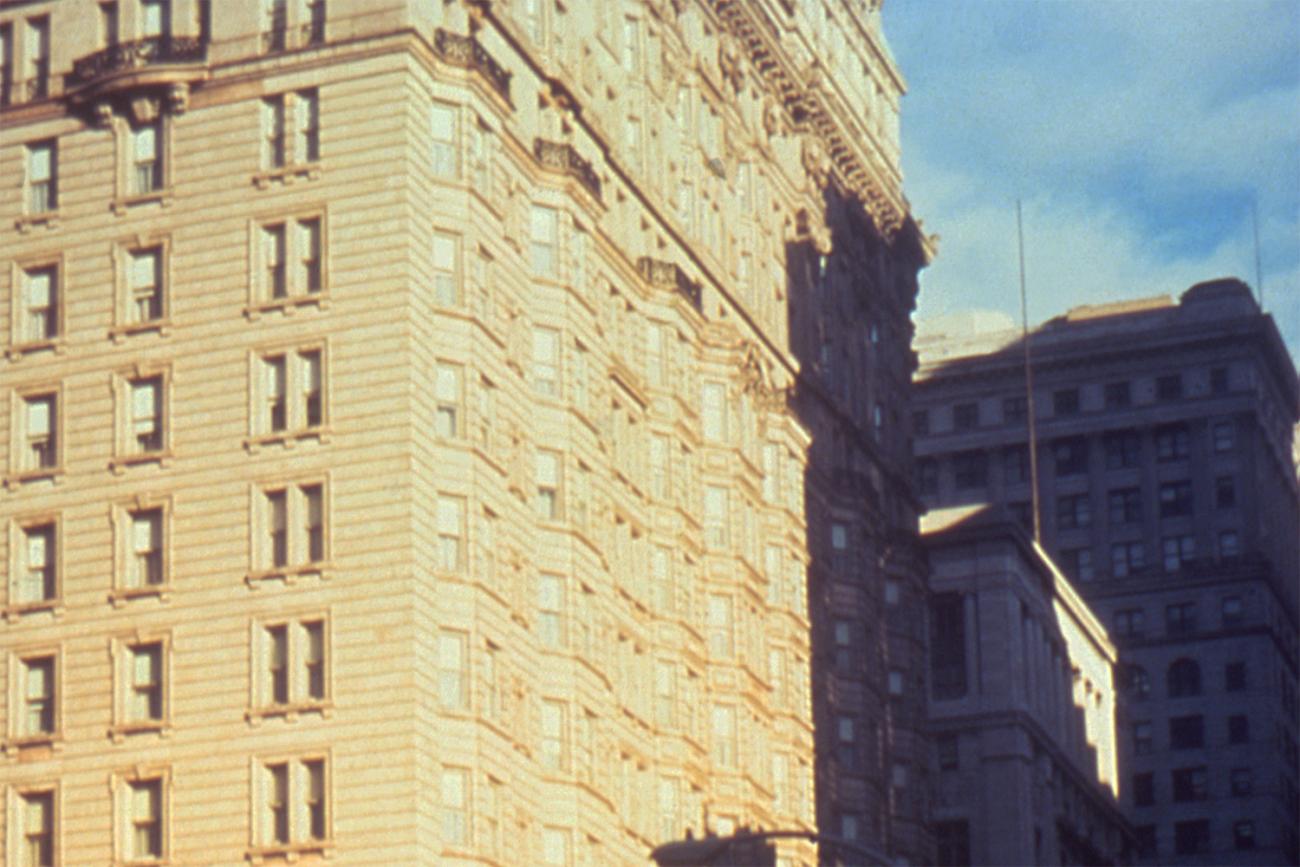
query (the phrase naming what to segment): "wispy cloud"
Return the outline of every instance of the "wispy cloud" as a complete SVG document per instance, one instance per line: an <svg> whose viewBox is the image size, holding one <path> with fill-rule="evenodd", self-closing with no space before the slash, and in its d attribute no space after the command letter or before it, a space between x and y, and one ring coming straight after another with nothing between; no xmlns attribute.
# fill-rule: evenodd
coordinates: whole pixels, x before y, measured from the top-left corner
<svg viewBox="0 0 1300 867"><path fill-rule="evenodd" d="M907 191L916 211L941 238L939 260L923 275L922 316L973 306L1018 313L1014 200L1024 201L1031 318L1045 319L1075 304L1180 292L1196 281L1233 273L1255 284L1251 202L1258 201L1267 301L1297 355L1300 350L1300 7L1292 0L1147 0L1139 3L1072 0L912 0L885 4L885 29L911 90L904 102L903 149Z"/></svg>

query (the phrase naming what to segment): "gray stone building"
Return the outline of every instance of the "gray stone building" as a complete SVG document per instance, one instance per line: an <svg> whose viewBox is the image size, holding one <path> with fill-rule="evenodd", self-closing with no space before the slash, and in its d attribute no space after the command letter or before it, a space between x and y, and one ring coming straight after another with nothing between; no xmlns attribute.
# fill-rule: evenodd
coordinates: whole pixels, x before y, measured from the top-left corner
<svg viewBox="0 0 1300 867"><path fill-rule="evenodd" d="M1032 401L1025 385L1024 348L1020 332L921 338L913 417L918 491L928 506L999 502L1032 528L1028 418L1035 420L1042 545L1073 579L1119 645L1124 698L1120 713L1120 798L1138 834L1140 860L1156 863L1271 864L1297 862L1297 590L1300 573L1300 516L1295 441L1300 395L1296 372L1271 317L1261 313L1245 283L1227 278L1193 286L1175 303L1169 298L1078 308L1032 331Z"/></svg>
<svg viewBox="0 0 1300 867"><path fill-rule="evenodd" d="M1002 507L974 506L935 510L925 517L922 527L931 566L930 725L935 745L935 798L933 814L938 864L1038 865L1123 863L1131 849L1131 831L1117 804L1115 648L1097 618L1064 575Z"/></svg>

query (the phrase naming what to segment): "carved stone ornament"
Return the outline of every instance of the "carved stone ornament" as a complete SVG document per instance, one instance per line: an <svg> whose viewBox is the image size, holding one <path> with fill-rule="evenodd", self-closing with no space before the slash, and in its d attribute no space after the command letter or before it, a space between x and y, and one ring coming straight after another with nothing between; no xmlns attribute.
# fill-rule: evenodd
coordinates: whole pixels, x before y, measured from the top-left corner
<svg viewBox="0 0 1300 867"><path fill-rule="evenodd" d="M107 127L111 122L113 114L113 107L111 102L106 99L98 100L94 105L94 121L97 126L102 127Z"/></svg>
<svg viewBox="0 0 1300 867"><path fill-rule="evenodd" d="M188 109L190 92L189 84L184 83L177 83L170 86L167 93L167 104L169 112L173 114L182 114Z"/></svg>
<svg viewBox="0 0 1300 867"><path fill-rule="evenodd" d="M822 142L814 134L804 135L802 142L802 159L805 170L809 178L816 188L824 188L829 181L831 169L829 157Z"/></svg>
<svg viewBox="0 0 1300 867"><path fill-rule="evenodd" d="M762 112L762 120L764 131L769 138L773 138L785 130L780 106L775 99L769 95L764 101Z"/></svg>
<svg viewBox="0 0 1300 867"><path fill-rule="evenodd" d="M744 81L744 70L742 64L742 54L740 48L735 39L724 33L719 40L718 57L718 66L722 79L730 85L734 92L739 93L743 89Z"/></svg>
<svg viewBox="0 0 1300 867"><path fill-rule="evenodd" d="M154 96L137 96L130 99L130 109L132 117L137 124L141 124L153 122L158 118L160 110L160 100Z"/></svg>

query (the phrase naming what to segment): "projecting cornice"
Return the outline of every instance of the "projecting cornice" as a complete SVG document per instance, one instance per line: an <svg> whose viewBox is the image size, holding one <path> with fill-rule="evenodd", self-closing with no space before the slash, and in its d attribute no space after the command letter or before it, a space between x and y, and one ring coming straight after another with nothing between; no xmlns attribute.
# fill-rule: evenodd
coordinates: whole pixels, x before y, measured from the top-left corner
<svg viewBox="0 0 1300 867"><path fill-rule="evenodd" d="M828 173L848 192L858 199L883 235L891 240L906 225L916 225L908 219L908 206L901 192L901 180L896 171L862 132L849 127L848 113L837 102L836 97L821 87L815 74L806 81L791 57L779 45L779 27L765 16L761 4L739 0L709 0L709 5L744 49L750 62L768 88L780 101L781 107L795 129L802 130L816 138L818 145L805 150L823 150Z"/></svg>

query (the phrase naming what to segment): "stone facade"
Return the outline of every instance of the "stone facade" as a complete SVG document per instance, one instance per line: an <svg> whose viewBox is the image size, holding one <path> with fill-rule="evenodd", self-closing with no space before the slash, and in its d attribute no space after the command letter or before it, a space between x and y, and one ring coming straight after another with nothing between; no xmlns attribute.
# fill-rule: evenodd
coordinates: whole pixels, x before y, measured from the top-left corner
<svg viewBox="0 0 1300 867"><path fill-rule="evenodd" d="M1132 833L1120 812L1118 801L1115 670L1116 652L1103 627L1066 578L1005 511L995 507L961 507L931 512L922 520L931 566L931 683L930 720L935 746L937 863L1005 865L1126 864Z"/></svg>
<svg viewBox="0 0 1300 867"><path fill-rule="evenodd" d="M1300 400L1295 370L1271 318L1260 313L1247 286L1234 279L1192 286L1177 303L1165 298L1073 310L1031 332L1043 546L1072 578L1118 643L1127 700L1122 720L1120 796L1138 835L1140 858L1153 863L1250 864L1294 862L1297 858L1297 718L1297 596L1300 592L1300 512L1294 435ZM931 506L988 501L1002 503L1031 525L1023 346L1019 332L921 340L915 421L918 488Z"/></svg>
<svg viewBox="0 0 1300 867"><path fill-rule="evenodd" d="M909 313L929 247L901 197L896 116L902 85L879 31L879 4L758 2L490 3L53 0L0 7L4 76L0 128L3 384L4 490L3 757L6 863L256 862L642 864L656 843L744 826L825 832L920 862L929 854L920 787L882 783L887 765L924 773L920 691L891 705L883 700L888 666L921 678L916 627L886 613L885 576L913 612L922 593L902 410L911 370ZM779 863L814 863L812 843L783 841ZM849 636L842 668L824 670L839 635Z"/></svg>

